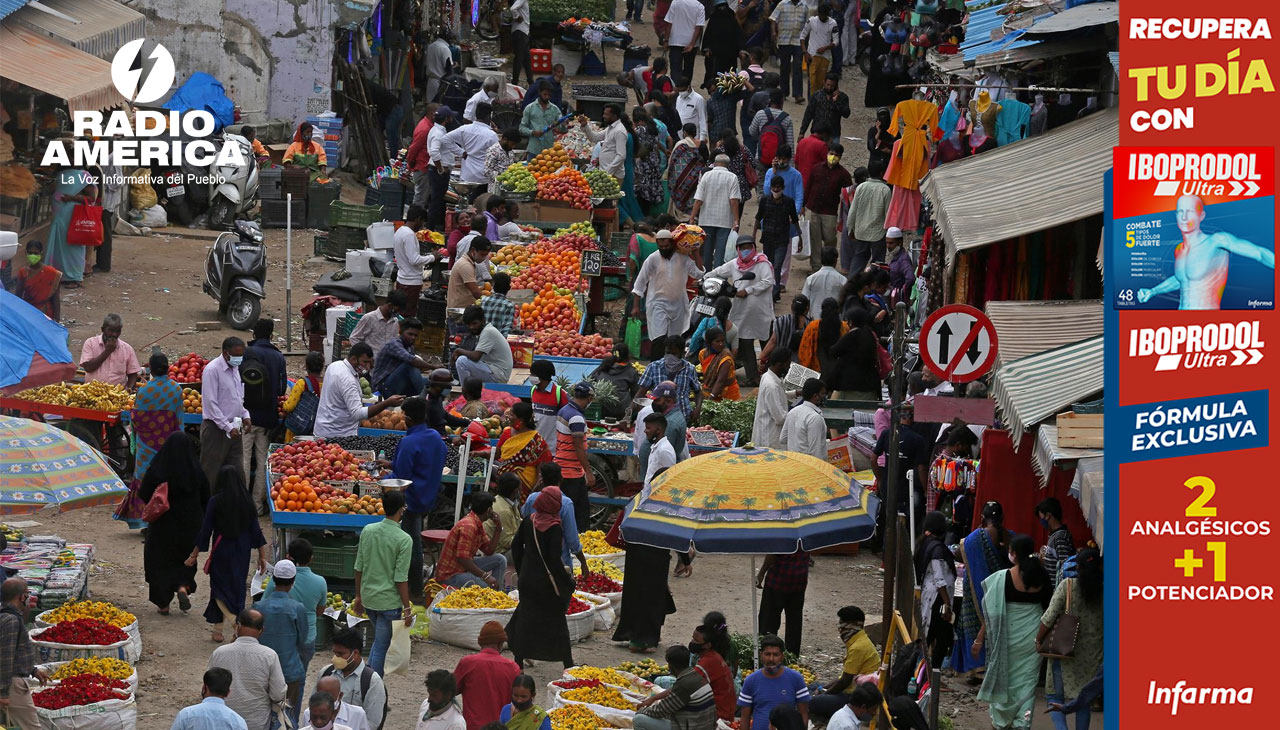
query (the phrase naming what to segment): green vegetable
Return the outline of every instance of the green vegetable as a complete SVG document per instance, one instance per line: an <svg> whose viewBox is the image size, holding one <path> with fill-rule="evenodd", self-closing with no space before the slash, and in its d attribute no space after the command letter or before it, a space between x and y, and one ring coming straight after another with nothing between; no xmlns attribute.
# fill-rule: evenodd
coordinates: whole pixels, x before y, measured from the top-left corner
<svg viewBox="0 0 1280 730"><path fill-rule="evenodd" d="M734 432L749 435L753 427L756 401L754 399L737 401L704 401L697 426L710 426L718 430ZM740 440L745 442L745 438Z"/></svg>

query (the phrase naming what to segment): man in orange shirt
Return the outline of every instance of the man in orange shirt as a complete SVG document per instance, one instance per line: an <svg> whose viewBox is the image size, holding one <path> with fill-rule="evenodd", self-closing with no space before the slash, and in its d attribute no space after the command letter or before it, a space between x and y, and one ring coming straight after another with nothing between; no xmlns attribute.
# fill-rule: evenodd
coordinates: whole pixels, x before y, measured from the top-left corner
<svg viewBox="0 0 1280 730"><path fill-rule="evenodd" d="M471 585L486 585L491 588L503 590L507 559L501 554L494 554L494 550L501 532L501 525L497 521L493 513L494 495L488 492L473 494L470 513L456 523L449 533L442 548L436 571L436 579L442 584L461 588ZM495 522L498 526L492 538L486 535L484 524L490 521Z"/></svg>

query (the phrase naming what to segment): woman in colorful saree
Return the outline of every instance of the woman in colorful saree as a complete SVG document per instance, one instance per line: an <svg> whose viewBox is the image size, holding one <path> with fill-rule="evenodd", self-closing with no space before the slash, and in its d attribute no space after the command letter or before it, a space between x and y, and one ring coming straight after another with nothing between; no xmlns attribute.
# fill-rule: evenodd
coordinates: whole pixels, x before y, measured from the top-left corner
<svg viewBox="0 0 1280 730"><path fill-rule="evenodd" d="M536 693L536 683L530 675L522 673L515 677L511 691L511 702L501 709L499 720L508 730L551 730L552 726L548 713L542 708L534 704Z"/></svg>
<svg viewBox="0 0 1280 730"><path fill-rule="evenodd" d="M135 470L129 493L117 508L113 518L126 522L130 529L140 529L145 526L141 519L145 503L139 497L138 492L154 457L171 435L182 430L183 399L181 386L168 377L169 364L166 355L157 353L151 356L149 364L152 379L137 390L131 419L135 442Z"/></svg>
<svg viewBox="0 0 1280 730"><path fill-rule="evenodd" d="M682 137L676 144L671 154L668 172L668 179L672 203L677 217L687 220L691 214L697 186L702 173L706 168L706 160L699 148L697 126L692 124L685 124L682 129Z"/></svg>
<svg viewBox="0 0 1280 730"><path fill-rule="evenodd" d="M538 465L551 462L552 455L547 444L537 431L532 406L524 401L513 405L511 409L511 426L505 430L498 444L499 456L498 475L510 473L518 477L521 483L521 496L520 503L531 494L538 479Z"/></svg>
<svg viewBox="0 0 1280 730"><path fill-rule="evenodd" d="M969 650L983 624L981 607L984 594L983 583L986 578L997 571L1011 567L1007 557L1010 534L1003 526L1003 508L997 501L987 502L982 511L982 526L971 533L963 540L961 553L965 567L965 588L962 601L957 612L955 644L952 656L952 668L958 674L972 674L986 666L986 655L981 649L975 656Z"/></svg>
<svg viewBox="0 0 1280 730"><path fill-rule="evenodd" d="M977 697L988 703L991 721L996 730L1030 730L1040 659L1036 649L1036 638L1040 628L1040 619L1049 604L1052 593L1048 574L1036 555L1034 542L1028 535L1018 535L1009 542L1009 556L1013 567L993 573L984 580L982 605L985 623L969 650L972 657L985 647L988 667Z"/></svg>

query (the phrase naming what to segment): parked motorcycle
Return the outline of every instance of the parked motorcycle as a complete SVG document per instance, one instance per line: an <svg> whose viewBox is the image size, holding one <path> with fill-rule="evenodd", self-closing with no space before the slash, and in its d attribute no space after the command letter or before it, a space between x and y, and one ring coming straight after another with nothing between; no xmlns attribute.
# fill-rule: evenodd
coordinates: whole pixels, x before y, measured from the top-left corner
<svg viewBox="0 0 1280 730"><path fill-rule="evenodd" d="M266 251L260 226L254 221L236 220L230 230L221 234L209 250L206 262L206 275L202 290L218 302L218 315L233 329L251 330L260 317L267 273Z"/></svg>
<svg viewBox="0 0 1280 730"><path fill-rule="evenodd" d="M724 278L713 276L704 276L699 283L698 294L690 301L690 326L684 334L686 339L694 333L703 319L715 316L715 301L721 297L735 298L737 292L734 282ZM745 272L739 280L744 281L754 280L755 272Z"/></svg>
<svg viewBox="0 0 1280 730"><path fill-rule="evenodd" d="M236 218L242 216L252 209L256 202L259 188L258 166L249 140L237 134L225 133L224 140L238 145L245 164L241 165L228 164L215 166L213 170L215 185L210 195L209 210L209 225L211 229L220 229L229 227Z"/></svg>

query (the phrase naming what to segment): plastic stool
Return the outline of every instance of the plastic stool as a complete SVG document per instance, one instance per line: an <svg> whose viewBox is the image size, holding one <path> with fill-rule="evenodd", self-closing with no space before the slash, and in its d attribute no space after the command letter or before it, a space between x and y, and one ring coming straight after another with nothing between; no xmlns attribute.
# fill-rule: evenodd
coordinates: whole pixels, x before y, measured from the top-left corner
<svg viewBox="0 0 1280 730"><path fill-rule="evenodd" d="M536 73L541 74L549 74L552 72L551 49L531 48L530 51L532 70Z"/></svg>
<svg viewBox="0 0 1280 730"><path fill-rule="evenodd" d="M432 558L427 576L428 579L433 579L437 568L441 550L449 534L449 530L423 530L421 533L424 549L424 553L429 550L432 554Z"/></svg>

